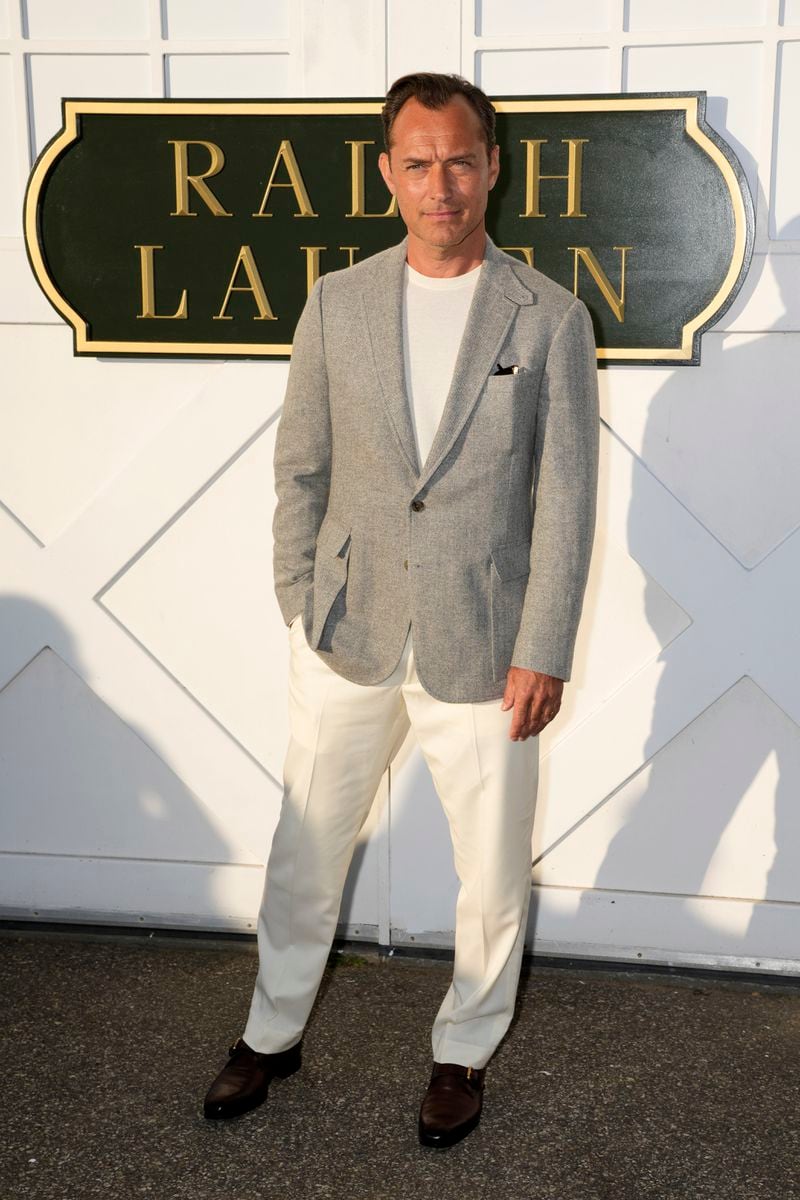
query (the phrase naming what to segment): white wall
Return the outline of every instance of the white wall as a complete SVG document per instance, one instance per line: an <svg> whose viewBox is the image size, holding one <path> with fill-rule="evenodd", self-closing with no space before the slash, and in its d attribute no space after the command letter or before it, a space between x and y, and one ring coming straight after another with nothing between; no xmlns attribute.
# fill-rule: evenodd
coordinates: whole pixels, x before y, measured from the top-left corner
<svg viewBox="0 0 800 1200"><path fill-rule="evenodd" d="M380 96L395 77L410 69L459 70L495 94L707 89L710 121L736 147L758 203L756 257L743 293L704 343L701 369L614 368L600 373L603 426L598 536L574 671L559 718L544 732L529 943L544 951L800 971L800 675L794 623L800 579L800 405L798 401L800 206L800 0L483 0L227 0L225 6L194 0L0 0L0 905L4 914L252 929L279 803L286 725L287 642L271 582L272 450L287 364L78 360L71 356L71 333L37 292L20 236L22 193L34 156L59 125L60 96ZM350 933L385 941L451 944L457 886L446 824L418 749L410 738L382 787L351 872L341 917Z"/></svg>

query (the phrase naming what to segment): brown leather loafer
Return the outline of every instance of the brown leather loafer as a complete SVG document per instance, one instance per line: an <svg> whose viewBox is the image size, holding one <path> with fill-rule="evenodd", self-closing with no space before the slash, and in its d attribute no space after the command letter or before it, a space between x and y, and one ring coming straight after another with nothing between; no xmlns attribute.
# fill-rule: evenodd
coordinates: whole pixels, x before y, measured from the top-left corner
<svg viewBox="0 0 800 1200"><path fill-rule="evenodd" d="M450 1146L462 1139L478 1124L481 1115L484 1085L485 1068L466 1067L459 1064L434 1062L430 1083L421 1105L419 1117L419 1137L421 1144L440 1148Z"/></svg>
<svg viewBox="0 0 800 1200"><path fill-rule="evenodd" d="M204 1117L211 1119L218 1119L238 1116L256 1107L266 1099L271 1078L289 1076L299 1069L301 1062L301 1048L302 1040L286 1050L273 1053L256 1052L240 1037L229 1049L229 1061L213 1082L204 1100Z"/></svg>

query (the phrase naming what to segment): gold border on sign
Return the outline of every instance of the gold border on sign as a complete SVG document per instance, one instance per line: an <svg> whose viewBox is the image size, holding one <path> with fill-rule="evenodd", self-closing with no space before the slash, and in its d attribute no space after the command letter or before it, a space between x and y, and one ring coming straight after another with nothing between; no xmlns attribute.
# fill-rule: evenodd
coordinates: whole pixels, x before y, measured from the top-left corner
<svg viewBox="0 0 800 1200"><path fill-rule="evenodd" d="M59 291L47 270L38 237L37 211L40 192L51 165L68 146L78 139L78 116L85 114L140 114L155 113L193 115L216 113L228 115L247 114L265 115L380 114L383 101L110 101L66 100L64 104L64 128L46 147L31 173L25 198L24 233L33 270L44 293L75 331L75 352L177 355L243 355L262 357L291 354L292 344L128 341L97 341L88 337L88 324ZM624 348L597 347L597 359L636 360L651 359L691 361L694 333L720 308L740 274L746 247L746 215L743 197L733 166L717 144L698 125L698 98L694 96L601 99L518 100L506 99L492 102L497 113L636 111L684 110L686 117L686 132L718 167L730 194L734 219L734 244L728 269L719 289L704 308L683 325L680 347Z"/></svg>

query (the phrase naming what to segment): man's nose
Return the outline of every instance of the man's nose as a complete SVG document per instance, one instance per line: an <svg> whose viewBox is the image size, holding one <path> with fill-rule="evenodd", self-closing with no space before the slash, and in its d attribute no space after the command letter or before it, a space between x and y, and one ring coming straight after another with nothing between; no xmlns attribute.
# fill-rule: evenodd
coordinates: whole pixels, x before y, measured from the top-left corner
<svg viewBox="0 0 800 1200"><path fill-rule="evenodd" d="M428 181L430 194L432 198L437 198L441 199L446 198L450 195L451 187L451 182L449 173L446 165L438 162L434 162L431 168Z"/></svg>

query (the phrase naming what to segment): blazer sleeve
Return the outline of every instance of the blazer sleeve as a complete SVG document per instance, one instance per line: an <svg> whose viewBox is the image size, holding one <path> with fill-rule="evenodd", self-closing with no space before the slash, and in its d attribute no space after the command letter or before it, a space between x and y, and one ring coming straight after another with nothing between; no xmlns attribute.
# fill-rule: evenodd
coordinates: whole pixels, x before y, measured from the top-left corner
<svg viewBox="0 0 800 1200"><path fill-rule="evenodd" d="M574 298L551 341L539 395L534 446L535 468L532 501L533 520L529 578L511 665L542 672L569 680L593 545L596 518L599 442L599 402L595 338L590 313L581 299Z"/></svg>
<svg viewBox="0 0 800 1200"><path fill-rule="evenodd" d="M285 624L304 608L305 596L312 585L317 535L327 508L330 485L332 440L322 315L322 295L324 280L322 275L311 290L296 327L284 403L277 429L273 461L276 502L272 524L274 589Z"/></svg>

